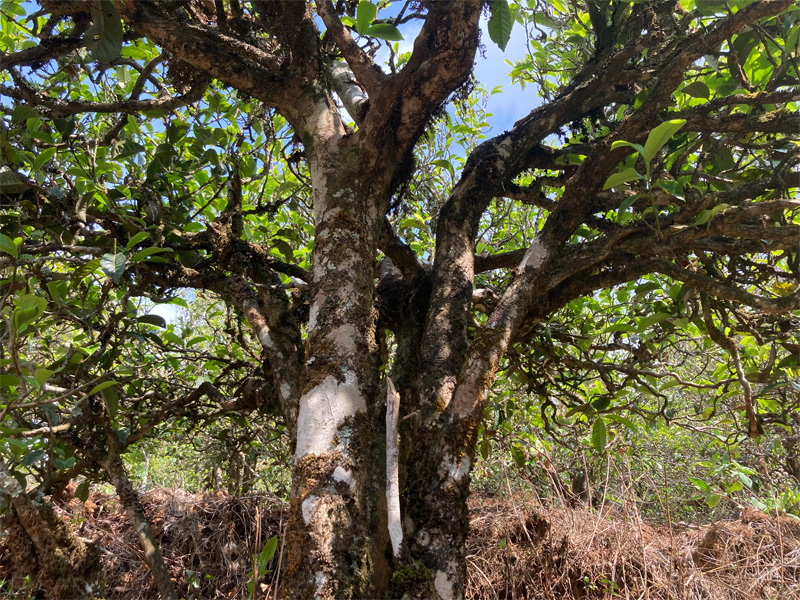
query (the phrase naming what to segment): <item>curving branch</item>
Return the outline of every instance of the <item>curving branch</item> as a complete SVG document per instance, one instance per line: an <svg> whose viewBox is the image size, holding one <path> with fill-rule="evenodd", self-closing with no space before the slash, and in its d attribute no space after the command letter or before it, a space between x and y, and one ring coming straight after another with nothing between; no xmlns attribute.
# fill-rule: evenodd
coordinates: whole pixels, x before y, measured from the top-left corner
<svg viewBox="0 0 800 600"><path fill-rule="evenodd" d="M360 48L351 35L349 31L340 21L331 0L317 0L317 6L318 12L328 32L339 49L355 77L356 82L366 91L368 96L372 96L376 94L379 88L387 79L381 70L366 52ZM356 116L351 112L351 116Z"/></svg>

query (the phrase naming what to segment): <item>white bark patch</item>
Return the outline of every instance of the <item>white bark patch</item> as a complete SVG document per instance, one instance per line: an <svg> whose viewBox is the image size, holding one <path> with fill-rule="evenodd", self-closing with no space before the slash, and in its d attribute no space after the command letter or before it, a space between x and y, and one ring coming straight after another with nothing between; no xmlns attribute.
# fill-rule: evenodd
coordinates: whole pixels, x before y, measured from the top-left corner
<svg viewBox="0 0 800 600"><path fill-rule="evenodd" d="M260 342L265 349L270 350L274 350L275 346L268 331L264 328L265 329L259 329L257 334Z"/></svg>
<svg viewBox="0 0 800 600"><path fill-rule="evenodd" d="M355 481L351 471L347 470L340 466L337 466L334 470L333 474L333 478L336 482L345 483L352 489L355 485Z"/></svg>
<svg viewBox="0 0 800 600"><path fill-rule="evenodd" d="M328 376L318 385L300 398L297 428L297 442L295 456L295 461L307 455L329 453L335 449L333 441L339 427L347 417L353 416L366 409L366 403L358 388L355 374L347 374L345 382L340 383L332 376Z"/></svg>
<svg viewBox="0 0 800 600"><path fill-rule="evenodd" d="M533 270L539 268L548 258L547 252L538 239L534 239L523 258L522 265L525 270Z"/></svg>
<svg viewBox="0 0 800 600"><path fill-rule="evenodd" d="M434 577L434 586L438 595L443 599L450 600L461 599L460 595L454 595L454 583L451 579L450 572L454 571L458 566L451 562L447 565L448 571L436 571Z"/></svg>
<svg viewBox="0 0 800 600"><path fill-rule="evenodd" d="M355 327L350 324L346 324L332 330L327 337L335 344L341 355L350 355L356 353L356 346L355 341L358 336Z"/></svg>
<svg viewBox="0 0 800 600"><path fill-rule="evenodd" d="M322 572L320 571L315 573L315 583L316 589L315 596L315 600L322 600L324 588L327 582L327 576Z"/></svg>
<svg viewBox="0 0 800 600"><path fill-rule="evenodd" d="M501 163L510 158L513 142L512 138L509 136L497 145L496 149L498 154L501 159ZM504 166L500 163L499 168L501 168Z"/></svg>
<svg viewBox="0 0 800 600"><path fill-rule="evenodd" d="M444 458L439 468L439 474L446 477L444 485L445 491L449 490L457 484L462 484L469 472L471 464L470 460L466 455L457 463L452 461L447 457Z"/></svg>
<svg viewBox="0 0 800 600"><path fill-rule="evenodd" d="M315 510L319 500L318 496L310 495L303 500L301 507L303 519L305 524L309 525L314 515Z"/></svg>
<svg viewBox="0 0 800 600"><path fill-rule="evenodd" d="M279 388L281 396L283 400L290 400L291 390L290 386L286 383L282 383Z"/></svg>
<svg viewBox="0 0 800 600"><path fill-rule="evenodd" d="M309 332L311 332L315 329L318 315L319 313L319 307L317 302L314 302L310 309L309 314Z"/></svg>

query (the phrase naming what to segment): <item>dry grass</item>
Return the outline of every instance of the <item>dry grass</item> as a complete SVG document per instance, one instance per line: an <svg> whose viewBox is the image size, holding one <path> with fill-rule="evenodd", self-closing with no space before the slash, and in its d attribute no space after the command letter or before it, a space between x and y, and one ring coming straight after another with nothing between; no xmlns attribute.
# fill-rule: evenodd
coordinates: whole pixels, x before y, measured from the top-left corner
<svg viewBox="0 0 800 600"><path fill-rule="evenodd" d="M473 499L472 533L468 541L468 599L548 599L609 598L693 600L697 599L734 600L800 598L800 522L786 517L772 518L756 511L745 511L741 521L725 521L702 527L652 527L641 522L637 517L610 510L599 512L584 509L546 508L534 500L524 502L512 511L507 501L479 497Z"/></svg>
<svg viewBox="0 0 800 600"><path fill-rule="evenodd" d="M724 521L698 528L649 526L634 516L611 510L595 510L546 507L536 500L516 498L512 501L478 494L471 499L472 530L467 549L468 581L467 600L607 598L697 600L800 599L800 522L786 517L770 518L756 511L747 511L739 521ZM161 489L141 497L181 598L247 598L247 581L253 554L275 533L280 540L287 507L265 496L234 497L193 495L177 490ZM57 509L83 537L100 541L108 598L134 600L157 597L152 579L144 564L134 535L114 498L95 494L85 505L74 499ZM268 567L274 571L260 580L258 598L272 597L277 575L277 556ZM14 577L5 571L9 561L0 559L0 575L8 581Z"/></svg>

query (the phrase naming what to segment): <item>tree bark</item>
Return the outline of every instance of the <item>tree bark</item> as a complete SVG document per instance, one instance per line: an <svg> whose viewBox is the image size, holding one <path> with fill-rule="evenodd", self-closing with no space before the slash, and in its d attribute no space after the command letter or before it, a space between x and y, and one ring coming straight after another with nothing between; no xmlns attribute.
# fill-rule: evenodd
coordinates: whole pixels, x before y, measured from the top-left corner
<svg viewBox="0 0 800 600"><path fill-rule="evenodd" d="M385 468L382 430L383 398L379 398L380 358L373 305L374 259L382 216L380 205L388 202L387 183L370 169L359 146L342 139L344 132L335 112L323 109L315 126L322 122L325 143L313 145L309 158L313 183L316 236L311 277L311 299L305 367L302 378L293 469L292 506L287 543L292 551L283 585L287 598L356 598L377 596L386 586L385 545L388 538L381 509Z"/></svg>
<svg viewBox="0 0 800 600"><path fill-rule="evenodd" d="M141 547L144 553L144 559L154 577L159 594L162 600L177 600L177 595L162 556L159 545L148 522L138 495L134 489L127 475L119 453L112 450L109 455L104 465L106 471L134 528Z"/></svg>
<svg viewBox="0 0 800 600"><path fill-rule="evenodd" d="M80 539L71 532L70 527L57 516L49 506L35 503L8 469L4 462L0 459L0 499L7 507L2 516L2 526L9 533L5 544L10 549L13 563L21 575L32 575L33 582L46 590L46 597L54 599L75 599L92 598L103 585L98 548Z"/></svg>

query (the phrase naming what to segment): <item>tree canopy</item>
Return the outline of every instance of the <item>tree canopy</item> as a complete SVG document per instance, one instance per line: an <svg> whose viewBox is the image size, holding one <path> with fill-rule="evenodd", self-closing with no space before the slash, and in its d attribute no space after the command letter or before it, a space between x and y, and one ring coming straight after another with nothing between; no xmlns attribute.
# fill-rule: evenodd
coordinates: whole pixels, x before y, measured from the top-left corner
<svg viewBox="0 0 800 600"><path fill-rule="evenodd" d="M214 431L220 447L270 455L292 471L285 597L459 597L463 590L467 494L475 456L489 456L501 419L525 398L529 418L556 438L568 427L583 433L600 454L624 428L660 419L697 427L724 412L734 438L758 438L771 428L800 426L800 201L797 197L800 156L800 7L790 0L604 0L401 2L229 0L1 0L0 5L0 491L7 524L44 557L66 544L82 548L82 564L42 560L42 575L62 582L51 594L79 597L93 578L92 553L34 501L77 478L112 482L136 527L162 597L177 597L121 457L164 432ZM512 85L535 89L537 99L507 131L489 130L492 102L506 92L484 88L473 72L488 44L506 49L513 33L525 48L507 67ZM155 303L195 307L191 319L172 323L149 311ZM397 400L397 419L387 419L387 398ZM693 415L676 409L688 397Z"/></svg>

